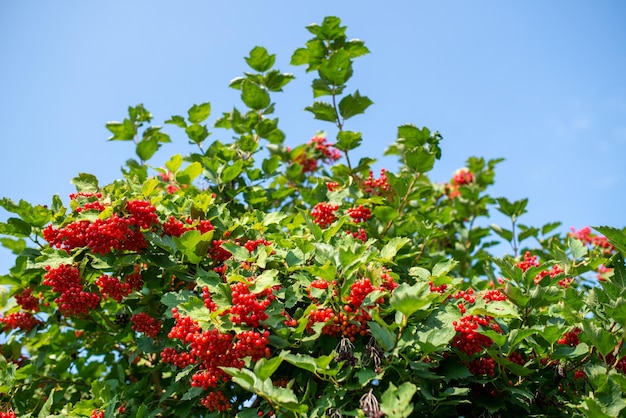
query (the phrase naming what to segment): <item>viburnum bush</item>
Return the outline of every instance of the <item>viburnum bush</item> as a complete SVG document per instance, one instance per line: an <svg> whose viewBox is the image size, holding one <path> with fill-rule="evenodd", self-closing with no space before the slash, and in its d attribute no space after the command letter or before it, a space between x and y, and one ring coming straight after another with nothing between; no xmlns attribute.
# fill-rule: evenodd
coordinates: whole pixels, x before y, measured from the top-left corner
<svg viewBox="0 0 626 418"><path fill-rule="evenodd" d="M186 116L173 116L164 123L181 129L194 147L188 156L174 155L160 168L147 163L169 137L141 104L130 108L126 119L106 124L115 141L134 141L137 158L127 161L121 180L101 186L94 175L81 173L72 180L77 189L66 206L57 195L48 206L1 199L0 205L13 215L0 225L3 245L15 254L15 265L0 280L3 285L0 372L0 416L165 417L299 417L520 416L607 417L626 416L626 300L626 232L605 226L560 232L558 222L535 228L520 223L528 200L513 201L488 195L498 161L472 157L447 183L434 183L427 175L441 155L441 134L409 124L401 126L385 154L398 158L392 168L373 173L371 157L353 160L363 135L352 128L352 117L363 113L373 101L346 85L353 73L353 60L369 52L362 41L348 38L337 17L306 27L313 36L290 60L312 74L313 103L305 109L321 122L328 122L336 137L304 132L301 146L287 147L274 112L273 96L295 78L274 68L275 57L262 47L253 48L246 60L251 69L230 84L241 92L242 108L223 113L211 125L232 140L208 142L211 104L192 105ZM494 210L511 220L507 226L488 225Z"/></svg>

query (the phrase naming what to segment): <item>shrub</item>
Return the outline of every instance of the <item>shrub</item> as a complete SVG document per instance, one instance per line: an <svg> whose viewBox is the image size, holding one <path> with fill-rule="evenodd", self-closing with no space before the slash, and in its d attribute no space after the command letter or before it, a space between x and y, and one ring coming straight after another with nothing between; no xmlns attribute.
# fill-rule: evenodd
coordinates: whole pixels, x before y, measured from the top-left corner
<svg viewBox="0 0 626 418"><path fill-rule="evenodd" d="M625 233L609 226L561 233L557 222L537 228L520 223L528 200L513 201L488 195L498 161L472 157L445 185L433 183L427 174L441 157L441 134L409 124L398 127L398 137L385 154L398 157L397 169L372 173L373 158L351 161L352 151L361 145L362 133L348 129L352 117L364 113L373 102L357 90L347 93L355 59L369 52L363 41L348 38L338 18L330 17L306 28L314 37L294 53L291 62L316 75L312 83L315 100L306 110L338 131L333 141L320 132L296 148L285 147L272 99L295 77L274 68L275 57L262 47L253 48L246 60L251 70L230 83L240 91L244 107L217 116L213 127L228 131L233 140L208 142L211 105L204 102L164 122L182 129L195 149L188 156L174 155L160 168L147 164L169 137L141 104L130 108L124 121L107 123L113 140L134 142L137 159L127 161L122 179L101 187L94 175L82 173L72 180L77 190L66 207L57 195L48 207L2 199L0 205L14 215L0 225L3 245L15 253L15 266L0 279L7 288L3 299L0 416L286 416L330 417L487 416L624 416L626 379ZM511 226L485 226L494 209L510 218ZM494 258L494 245L509 242L512 254Z"/></svg>

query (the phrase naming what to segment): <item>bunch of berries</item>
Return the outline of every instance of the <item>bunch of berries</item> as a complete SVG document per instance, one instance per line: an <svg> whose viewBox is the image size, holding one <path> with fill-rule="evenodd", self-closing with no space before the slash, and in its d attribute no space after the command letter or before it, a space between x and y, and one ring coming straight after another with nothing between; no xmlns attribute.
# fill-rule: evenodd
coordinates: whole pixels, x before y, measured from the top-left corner
<svg viewBox="0 0 626 418"><path fill-rule="evenodd" d="M132 330L143 333L148 336L154 338L157 336L161 329L162 323L144 312L139 312L141 313L135 314L131 317L132 326Z"/></svg>
<svg viewBox="0 0 626 418"><path fill-rule="evenodd" d="M374 195L381 195L391 189L391 187L388 182L388 179L386 173L387 171L383 168L380 172L380 176L377 180L373 177L373 173L374 172L370 171L368 179L363 182L364 187L363 192Z"/></svg>
<svg viewBox="0 0 626 418"><path fill-rule="evenodd" d="M314 222L319 225L323 228L325 228L334 222L337 218L334 212L339 208L339 205L326 202L317 203L311 211L311 215L314 219Z"/></svg>
<svg viewBox="0 0 626 418"><path fill-rule="evenodd" d="M95 283L100 289L101 293L105 299L110 297L119 303L123 300L122 299L130 294L132 290L132 286L127 282L123 283L117 278L106 275L102 275L97 279Z"/></svg>
<svg viewBox="0 0 626 418"><path fill-rule="evenodd" d="M371 218L371 212L369 208L363 206L362 204L358 206L347 210L348 215L357 223L361 222L365 222Z"/></svg>
<svg viewBox="0 0 626 418"><path fill-rule="evenodd" d="M274 299L271 288L258 293L252 293L247 284L240 282L230 284L232 299L232 305L228 312L231 314L231 320L236 324L244 323L254 328L258 327L260 322L268 318L268 316L265 310Z"/></svg>
<svg viewBox="0 0 626 418"><path fill-rule="evenodd" d="M6 329L19 329L26 332L34 328L37 324L41 323L32 313L20 311L21 312L17 312L11 313L3 317L0 317L0 322L5 324Z"/></svg>
<svg viewBox="0 0 626 418"><path fill-rule="evenodd" d="M61 313L67 316L78 316L87 314L98 306L100 301L100 296L94 293L85 291L77 268L71 265L62 264L55 268L46 267L47 272L44 276L43 284L51 286L53 291L61 294L55 301Z"/></svg>
<svg viewBox="0 0 626 418"><path fill-rule="evenodd" d="M205 397L201 400L201 404L207 408L211 412L217 411L222 412L229 410L232 407L229 401L221 390L217 390L212 392L211 392Z"/></svg>
<svg viewBox="0 0 626 418"><path fill-rule="evenodd" d="M583 331L579 328L574 328L573 330L566 333L557 341L557 343L563 345L567 345L571 347L576 347L580 342L578 335Z"/></svg>
<svg viewBox="0 0 626 418"><path fill-rule="evenodd" d="M480 357L469 362L468 367L469 371L474 375L480 375L495 376L495 360L490 357Z"/></svg>
<svg viewBox="0 0 626 418"><path fill-rule="evenodd" d="M177 220L174 216L170 216L168 220L162 224L163 234L175 237L179 237L188 231L196 229L202 234L215 229L209 220L201 220L195 221L188 217L184 222Z"/></svg>
<svg viewBox="0 0 626 418"><path fill-rule="evenodd" d="M492 323L493 318L486 316L484 317L476 315L468 315L460 318L460 320L453 322L454 329L458 332L452 341L452 346L469 355L473 355L479 353L485 348L490 347L493 343L492 339L479 333L478 331L480 326L498 331L499 327L496 323Z"/></svg>

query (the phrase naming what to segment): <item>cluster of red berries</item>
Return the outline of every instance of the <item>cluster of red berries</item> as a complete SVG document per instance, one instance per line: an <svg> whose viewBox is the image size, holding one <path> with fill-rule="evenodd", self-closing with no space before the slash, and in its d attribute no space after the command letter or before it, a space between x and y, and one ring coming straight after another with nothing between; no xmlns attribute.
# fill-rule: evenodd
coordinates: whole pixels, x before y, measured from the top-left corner
<svg viewBox="0 0 626 418"><path fill-rule="evenodd" d="M201 404L207 408L211 412L217 411L220 412L226 411L230 409L231 405L229 401L221 390L217 390L211 392L201 400Z"/></svg>
<svg viewBox="0 0 626 418"><path fill-rule="evenodd" d="M377 180L373 177L373 173L374 172L370 171L368 179L363 182L364 187L363 192L375 195L380 195L388 191L391 187L388 182L388 179L386 173L387 171L383 168L380 172L380 176Z"/></svg>
<svg viewBox="0 0 626 418"><path fill-rule="evenodd" d="M572 227L569 235L581 241L586 245L590 245L604 249L606 253L610 253L614 251L614 247L610 243L606 237L598 235L592 234L591 228L587 226L577 231Z"/></svg>
<svg viewBox="0 0 626 418"><path fill-rule="evenodd" d="M474 174L466 168L461 168L454 173L452 178L451 183L456 186L467 185L474 181Z"/></svg>
<svg viewBox="0 0 626 418"><path fill-rule="evenodd" d="M507 300L507 296L504 294L499 290L495 289L485 291L482 295L482 298L488 302L495 301L503 301Z"/></svg>
<svg viewBox="0 0 626 418"><path fill-rule="evenodd" d="M449 296L449 298L454 299L462 299L466 302L472 304L476 301L474 294L474 290L470 287L469 289L460 291L454 294ZM457 306L463 315L466 313L466 307L464 302L458 302Z"/></svg>
<svg viewBox="0 0 626 418"><path fill-rule="evenodd" d="M120 303L124 297L128 296L132 291L132 287L130 283L126 282L122 283L119 278L114 277L107 275L102 275L97 279L95 283L100 289L101 293L105 299L109 297Z"/></svg>
<svg viewBox="0 0 626 418"><path fill-rule="evenodd" d="M251 253L260 245L269 246L272 244L271 242L261 238L262 239L250 240L246 241L243 246Z"/></svg>
<svg viewBox="0 0 626 418"><path fill-rule="evenodd" d="M179 237L188 231L196 229L202 234L215 229L209 220L199 220L195 221L191 218L187 218L184 222L177 220L174 216L170 216L170 218L162 224L163 232L164 234L175 237Z"/></svg>
<svg viewBox="0 0 626 418"><path fill-rule="evenodd" d="M363 206L362 204L358 206L347 210L347 214L357 223L361 222L365 222L371 218L371 212L369 208Z"/></svg>
<svg viewBox="0 0 626 418"><path fill-rule="evenodd" d="M39 308L40 299L32 295L33 289L28 288L17 294L14 296L18 304L21 305L23 310L38 312Z"/></svg>
<svg viewBox="0 0 626 418"><path fill-rule="evenodd" d="M532 255L528 250L524 255L524 259L514 265L519 268L524 272L525 272L532 267L537 267L540 265L536 255ZM533 279L535 284L539 284L546 276L553 278L564 272L558 265L554 265L551 270L544 270L538 273ZM565 288L569 286L573 282L573 278L566 278L558 281L558 285Z"/></svg>
<svg viewBox="0 0 626 418"><path fill-rule="evenodd" d="M204 286L202 289L202 297L206 308L213 312L217 310L217 305L213 302L208 286Z"/></svg>
<svg viewBox="0 0 626 418"><path fill-rule="evenodd" d="M578 335L583 331L579 328L574 328L573 330L566 333L557 341L557 343L563 345L567 345L571 347L576 347L580 342Z"/></svg>
<svg viewBox="0 0 626 418"><path fill-rule="evenodd" d="M350 289L350 294L348 298L348 302L356 309L360 308L365 298L371 293L376 290L384 290L373 286L369 278L364 278L355 281L352 285Z"/></svg>
<svg viewBox="0 0 626 418"><path fill-rule="evenodd" d="M430 291L433 293L438 293L443 294L445 293L448 286L444 283L440 285L434 285L434 282L432 281L429 282Z"/></svg>
<svg viewBox="0 0 626 418"><path fill-rule="evenodd" d="M77 193L71 193L69 196L75 206L74 212L79 213L84 211L91 210L101 212L106 208L104 204L98 200L102 198L102 193L84 192ZM78 200L86 202L79 203Z"/></svg>
<svg viewBox="0 0 626 418"><path fill-rule="evenodd" d="M26 332L30 330L38 324L41 323L32 313L20 311L20 312L11 313L3 317L0 317L0 322L5 324L6 329L19 329Z"/></svg>
<svg viewBox="0 0 626 418"><path fill-rule="evenodd" d="M94 293L85 291L77 268L71 265L62 264L55 268L46 267L47 272L44 276L43 284L51 286L53 291L61 294L55 301L61 313L67 316L78 316L87 314L98 306L100 301L100 296Z"/></svg>
<svg viewBox="0 0 626 418"><path fill-rule="evenodd" d="M474 359L468 363L468 368L470 372L474 375L480 375L495 376L495 360L490 357L479 357L481 358Z"/></svg>
<svg viewBox="0 0 626 418"><path fill-rule="evenodd" d="M457 334L452 341L452 346L469 355L473 355L479 353L485 348L490 347L493 343L492 339L479 333L478 330L480 326L493 329L499 331L499 326L494 322L492 322L493 318L488 316L468 315L460 318L460 320L452 323Z"/></svg>
<svg viewBox="0 0 626 418"><path fill-rule="evenodd" d="M359 241L366 242L367 240L367 234L365 230L361 228L357 231L353 232L349 231L346 231L346 233L351 235L356 239L361 240Z"/></svg>
<svg viewBox="0 0 626 418"><path fill-rule="evenodd" d="M521 353L517 352L513 352L508 356L508 360L515 364L522 365L522 367L525 363L525 361Z"/></svg>
<svg viewBox="0 0 626 418"><path fill-rule="evenodd" d="M97 219L93 223L87 220L78 220L58 229L50 225L43 230L44 239L53 247L65 250L69 253L73 248L87 247L97 254L105 255L112 251L128 251L139 252L147 248L147 242L141 231L149 229L158 223L158 218L155 207L147 201L141 200L133 200L127 202L125 209L127 213L122 216L115 214L106 219ZM84 209L99 209L104 208L95 202L91 202Z"/></svg>
<svg viewBox="0 0 626 418"><path fill-rule="evenodd" d="M170 347L167 347L162 350L161 354L161 358L164 363L170 363L174 365L179 368L184 368L192 364L196 364L196 358L188 352L184 351L180 352L174 348Z"/></svg>
<svg viewBox="0 0 626 418"><path fill-rule="evenodd" d="M212 260L217 263L223 262L227 260L232 257L232 254L221 246L224 243L229 241L219 239L211 241L211 247L209 250L209 255Z"/></svg>
<svg viewBox="0 0 626 418"><path fill-rule="evenodd" d="M132 326L132 330L143 333L148 336L154 338L157 336L161 329L162 323L144 312L139 313L135 314L131 317Z"/></svg>
<svg viewBox="0 0 626 418"><path fill-rule="evenodd" d="M326 182L327 191L332 192L338 189L340 185L339 184L338 182Z"/></svg>
<svg viewBox="0 0 626 418"><path fill-rule="evenodd" d="M233 323L238 324L244 323L254 328L259 327L260 321L266 320L268 316L265 310L274 299L271 288L258 293L251 292L247 284L241 282L237 282L230 285L231 290L232 304L231 308L226 312L231 314L231 319Z"/></svg>
<svg viewBox="0 0 626 418"><path fill-rule="evenodd" d="M90 416L90 418L104 418L105 416L105 412L97 409L95 410L93 410Z"/></svg>
<svg viewBox="0 0 626 418"><path fill-rule="evenodd" d="M319 225L323 228L325 228L334 222L337 218L335 212L339 207L339 205L326 202L317 203L311 211L311 215L314 219L314 222Z"/></svg>
<svg viewBox="0 0 626 418"><path fill-rule="evenodd" d="M322 329L322 334L337 337L341 335L349 339L354 343L356 335L366 335L368 331L367 322L372 319L368 314L364 312L349 315L344 312L336 313L331 307L319 308L310 312L309 321L306 328L311 332L312 326L316 323L323 323L327 324Z"/></svg>
<svg viewBox="0 0 626 418"><path fill-rule="evenodd" d="M130 224L146 230L159 223L157 212L156 214L156 207L149 202L144 200L133 200L127 202L126 209L129 214L127 219Z"/></svg>
<svg viewBox="0 0 626 418"><path fill-rule="evenodd" d="M327 163L331 163L341 158L341 152L326 140L325 136L321 135L317 135L310 140L307 145L292 161L302 166L302 173L313 173L318 167L318 162Z"/></svg>
<svg viewBox="0 0 626 418"><path fill-rule="evenodd" d="M252 330L247 330L236 335L237 342L235 344L235 349L240 357L251 357L252 361L256 361L262 358L270 356L270 350L268 346L269 342L268 338L270 334L267 330L260 332Z"/></svg>

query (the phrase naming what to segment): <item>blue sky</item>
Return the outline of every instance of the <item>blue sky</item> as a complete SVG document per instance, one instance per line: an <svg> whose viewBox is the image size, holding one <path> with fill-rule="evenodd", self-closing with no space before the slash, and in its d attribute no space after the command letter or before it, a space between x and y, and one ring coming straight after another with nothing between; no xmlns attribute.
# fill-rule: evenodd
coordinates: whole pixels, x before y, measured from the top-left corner
<svg viewBox="0 0 626 418"><path fill-rule="evenodd" d="M523 224L538 225L559 220L566 229L591 225L624 226L626 135L626 2L560 0L546 1L353 1L349 0L305 2L281 1L250 2L240 1L55 1L1 2L0 8L0 141L3 159L0 165L0 196L48 205L54 193L65 199L74 190L69 181L79 172L93 173L103 185L121 176L119 168L134 152L130 143L107 141L106 121L123 119L128 106L143 103L159 125L173 114L184 114L193 103L212 102L214 117L238 104L238 92L227 87L230 80L247 69L243 58L257 44L277 55L277 67L298 77L275 100L288 145L306 142L316 131L328 129L329 138L336 133L301 109L312 102L311 75L288 64L293 51L311 37L303 27L328 15L338 15L348 27L348 36L363 39L372 53L357 60L349 91L357 89L376 103L364 115L350 119L348 129L364 132L362 155L379 156L395 138L397 125L413 123L443 134L443 157L430 176L436 181L447 181L470 155L506 159L498 167L493 196L531 199ZM192 150L175 126L166 126L175 142L165 145L151 162L158 166L171 155ZM0 250L0 274L12 266L12 255ZM375 167L394 169L394 160L381 158ZM229 140L230 133L217 129L211 138ZM0 221L9 215L0 210Z"/></svg>

